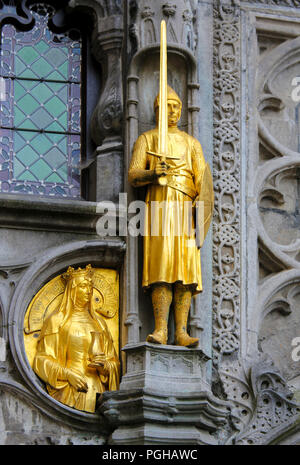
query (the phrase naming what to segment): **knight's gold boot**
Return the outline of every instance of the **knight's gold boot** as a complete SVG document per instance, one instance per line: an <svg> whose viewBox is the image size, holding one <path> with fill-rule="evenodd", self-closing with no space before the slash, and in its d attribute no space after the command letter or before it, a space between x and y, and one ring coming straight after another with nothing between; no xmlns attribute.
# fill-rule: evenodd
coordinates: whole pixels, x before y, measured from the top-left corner
<svg viewBox="0 0 300 465"><path fill-rule="evenodd" d="M175 344L180 346L189 347L195 347L198 345L199 339L194 337L190 337L186 331L178 332L176 330L175 337Z"/></svg>
<svg viewBox="0 0 300 465"><path fill-rule="evenodd" d="M167 344L167 329L163 328L164 329L155 329L153 333L148 335L146 341L152 343L163 344Z"/></svg>
<svg viewBox="0 0 300 465"><path fill-rule="evenodd" d="M172 289L170 286L163 284L154 286L151 295L155 321L155 329L153 333L148 335L146 341L149 342L159 344L167 344L168 334L168 322L169 308L172 301Z"/></svg>
<svg viewBox="0 0 300 465"><path fill-rule="evenodd" d="M190 337L187 332L187 323L189 311L190 310L192 291L185 286L177 283L175 286L174 300L175 314L175 344L180 346L189 347L194 347L198 345L199 339L194 337Z"/></svg>

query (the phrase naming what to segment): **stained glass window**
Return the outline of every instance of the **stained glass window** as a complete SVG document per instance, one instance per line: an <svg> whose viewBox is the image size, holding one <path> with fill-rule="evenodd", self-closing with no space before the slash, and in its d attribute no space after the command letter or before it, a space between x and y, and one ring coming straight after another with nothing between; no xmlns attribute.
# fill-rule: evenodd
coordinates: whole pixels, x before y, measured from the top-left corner
<svg viewBox="0 0 300 465"><path fill-rule="evenodd" d="M80 198L80 160L81 138L80 128L81 106L80 89L81 73L81 39L71 39L67 34L58 34L51 31L48 26L49 17L55 13L53 7L31 8L36 23L30 31L18 31L12 24L4 24L1 31L0 80L1 122L0 142L1 146L0 159L0 191L6 193L24 193L57 197Z"/></svg>

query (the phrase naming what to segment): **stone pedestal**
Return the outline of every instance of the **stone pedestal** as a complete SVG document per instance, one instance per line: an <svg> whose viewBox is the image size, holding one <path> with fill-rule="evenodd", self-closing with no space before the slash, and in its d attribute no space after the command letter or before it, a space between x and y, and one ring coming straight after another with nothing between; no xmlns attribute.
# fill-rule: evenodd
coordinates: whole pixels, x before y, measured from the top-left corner
<svg viewBox="0 0 300 465"><path fill-rule="evenodd" d="M183 393L205 391L210 391L210 387L206 381L206 367L207 361L211 359L200 349L189 349L184 347L168 345L162 345L146 343L139 343L141 344L127 345L123 349L126 354L127 373L123 376L120 386L120 390L126 390L140 388L150 389L162 393L174 394Z"/></svg>
<svg viewBox="0 0 300 465"><path fill-rule="evenodd" d="M227 403L219 400L212 393L209 385L206 381L206 365L209 359L200 349L191 349L175 346L167 346L144 343L125 346L127 362L127 373L123 376L119 392L105 392L100 409L114 431L111 436L110 443L123 445L134 444L154 445L185 444L219 444L218 431L227 427L229 411Z"/></svg>

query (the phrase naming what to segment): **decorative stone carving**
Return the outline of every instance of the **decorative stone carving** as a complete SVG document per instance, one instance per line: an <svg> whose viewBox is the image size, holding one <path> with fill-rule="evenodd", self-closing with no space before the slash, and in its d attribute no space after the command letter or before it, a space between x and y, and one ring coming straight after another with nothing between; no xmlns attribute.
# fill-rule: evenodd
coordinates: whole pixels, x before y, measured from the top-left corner
<svg viewBox="0 0 300 465"><path fill-rule="evenodd" d="M245 118L245 137L247 148L245 155L247 160L245 216L247 227L247 265L249 281L246 285L247 307L244 314L247 319L243 334L243 360L251 356L234 376L237 380L230 387L223 385L229 397L240 404L238 415L243 421L239 433L231 439L235 444L269 444L296 424L298 414L296 402L291 400L296 381L291 379L292 353L292 340L297 334L297 305L299 298L299 278L300 274L298 257L299 245L296 223L297 219L298 175L297 131L295 121L295 104L291 97L291 80L299 74L299 39L289 39L296 36L287 34L287 23L278 18L272 22L273 31L280 31L280 40L273 43L267 40L265 48L263 38L270 29L266 9L260 9L255 22L256 33L252 36L247 51L257 43L260 48L249 52L245 62L247 69L243 90L248 99L242 114ZM246 387L248 382L249 389L244 389L246 402L235 394ZM273 6L276 2L256 2L255 12L260 4ZM227 381L232 378L231 374L238 362L231 364L231 373L227 371ZM291 2L279 1L275 5L294 6ZM250 68L253 63L257 63L257 69ZM225 381L223 364L221 378ZM258 350L266 354L258 357ZM295 18L295 23L299 21L299 13ZM298 373L294 364L294 375Z"/></svg>
<svg viewBox="0 0 300 465"><path fill-rule="evenodd" d="M144 0L138 3L136 2L130 2L130 18L131 22L130 31L130 36L132 40L132 45L135 51L137 43L139 48L159 43L159 26L162 19L165 19L167 23L168 43L177 43L195 51L197 44L196 19L195 12L196 7L193 0L185 0L178 2L162 0L149 3L149 0Z"/></svg>
<svg viewBox="0 0 300 465"><path fill-rule="evenodd" d="M20 25L24 27L29 26L30 28L32 21L33 23L33 17L31 11L26 6L26 0L21 0L21 2L19 2L18 9L19 7L19 12L17 13L16 9L16 5L13 4L13 2L9 2L9 5L6 4L6 10L5 12L0 10L1 11L0 24L1 26L2 21L6 20L7 18L11 18ZM1 9L2 7L2 1L0 7ZM22 15L18 14L22 11Z"/></svg>
<svg viewBox="0 0 300 465"><path fill-rule="evenodd" d="M295 360L293 341L300 336L299 313L300 291L300 282L296 283L282 283L276 291L275 287L269 298L264 304L261 320L259 325L258 346L263 353L269 355L280 370L284 378L293 391L299 391L300 387L299 381L300 371L299 362Z"/></svg>
<svg viewBox="0 0 300 465"><path fill-rule="evenodd" d="M221 442L217 439L217 431L226 428L229 416L226 404L208 393L198 392L193 395L184 393L173 395L166 393L159 394L148 389L139 389L137 390L121 391L111 395L105 393L103 397L104 401L101 406L101 411L112 428L116 428L111 437L109 444L118 445L144 444L151 445L166 444L175 445L200 444L215 445Z"/></svg>
<svg viewBox="0 0 300 465"><path fill-rule="evenodd" d="M274 434L274 429L282 430L294 422L299 414L299 409L296 403L292 401L292 395L279 371L274 366L273 362L267 358L261 357L255 362L246 359L244 365L240 361L234 362L225 362L220 370L220 374L228 400L232 401L235 408L232 411L232 419L234 427L240 431L234 434L228 439L227 444L245 445L256 444L268 444L268 434Z"/></svg>
<svg viewBox="0 0 300 465"><path fill-rule="evenodd" d="M239 252L240 244L240 161L240 111L239 107L240 91L240 59L239 54L240 32L240 18L238 5L235 1L228 2L219 1L214 3L214 60L215 70L214 91L214 167L213 171L216 196L214 221L213 228L214 234L213 261L214 291L213 310L214 314L213 335L213 344L216 351L216 360L222 354L231 354L239 348L240 288L240 256Z"/></svg>
<svg viewBox="0 0 300 465"><path fill-rule="evenodd" d="M300 8L300 4L299 0L242 0L245 1L247 3L254 3L266 5L271 5L285 6L297 8Z"/></svg>

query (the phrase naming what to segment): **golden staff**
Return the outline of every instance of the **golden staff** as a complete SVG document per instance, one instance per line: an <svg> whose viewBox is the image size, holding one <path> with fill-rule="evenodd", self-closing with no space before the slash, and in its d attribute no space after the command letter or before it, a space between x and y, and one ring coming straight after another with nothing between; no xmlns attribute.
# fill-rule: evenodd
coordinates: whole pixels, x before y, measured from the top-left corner
<svg viewBox="0 0 300 465"><path fill-rule="evenodd" d="M174 157L168 156L168 115L167 90L168 86L167 81L167 42L166 23L163 19L161 22L161 32L160 55L160 75L159 98L159 110L158 133L158 153L150 152L146 152L155 156L160 157L160 160L166 162L167 159L180 159L180 157ZM158 183L163 186L167 184L167 180L166 176L160 176L158 179Z"/></svg>

